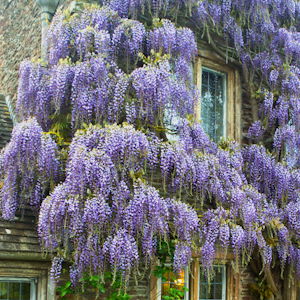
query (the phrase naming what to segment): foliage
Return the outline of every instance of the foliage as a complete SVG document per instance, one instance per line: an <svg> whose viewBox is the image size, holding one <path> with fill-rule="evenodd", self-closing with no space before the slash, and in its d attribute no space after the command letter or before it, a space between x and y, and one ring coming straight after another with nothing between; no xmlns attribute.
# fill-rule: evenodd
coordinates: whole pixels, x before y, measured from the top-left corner
<svg viewBox="0 0 300 300"><path fill-rule="evenodd" d="M104 279L97 275L87 275L82 277L80 281L81 285L80 289L72 287L71 281L68 281L64 284L58 287L57 290L59 294L62 299L66 299L64 297L68 295L76 294L80 293L84 294L88 291L95 291L97 297L101 295L105 295L105 299L112 300L130 300L131 297L125 292L121 290L122 284L120 277L115 280L112 285L106 284L112 281L113 277L112 273L106 272L104 275Z"/></svg>
<svg viewBox="0 0 300 300"><path fill-rule="evenodd" d="M182 299L184 296L185 287L183 290L179 290L175 288L170 288L168 291L168 295L166 295L162 296L162 299L165 300L171 300Z"/></svg>
<svg viewBox="0 0 300 300"><path fill-rule="evenodd" d="M218 247L232 250L237 262L248 263L258 252L263 272L279 263L283 271L287 264L300 276L299 214L300 210L300 173L299 168L300 130L300 40L299 36L300 2L293 0L233 0L146 1L102 0L101 7L92 5L59 13L54 18L49 31L48 63L25 61L20 68L20 80L17 105L20 118L24 121L14 131L11 141L1 154L1 172L4 182L1 192L2 217L12 219L21 201L40 207L38 232L43 246L46 250L57 254L53 261L51 274L54 279L59 279L63 259L71 262L70 277L74 287L85 273L102 276L109 270L113 273L113 282L120 273L123 286L142 267L149 267L158 255L157 246L163 243L174 244L173 266L176 271L190 263L192 251L201 254L201 262L208 271L211 267ZM247 145L240 145L232 141L212 142L197 121L192 116L195 103L200 98L193 82L191 67L197 53L197 42L201 39L206 40L218 55L242 69L246 92L253 108L252 115L253 123L248 132ZM175 111L180 119L178 142L167 142L166 135L165 116L169 110ZM42 130L50 132L42 135Z"/></svg>

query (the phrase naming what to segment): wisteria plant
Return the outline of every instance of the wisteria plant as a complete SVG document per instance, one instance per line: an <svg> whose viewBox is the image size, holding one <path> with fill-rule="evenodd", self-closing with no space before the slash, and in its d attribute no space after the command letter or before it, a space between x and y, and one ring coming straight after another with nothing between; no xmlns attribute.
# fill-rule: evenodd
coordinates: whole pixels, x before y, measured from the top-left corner
<svg viewBox="0 0 300 300"><path fill-rule="evenodd" d="M174 244L174 252L171 258L175 272L191 263L193 254L199 257L208 274L219 249L232 252L236 259L236 266L256 263L258 275L262 272L272 294L280 299L285 282L279 273L300 277L300 2L296 0L160 0L105 0L96 5L86 5L83 10L59 12L53 19L48 35L48 62L25 61L21 64L17 108L21 122L14 130L11 141L2 152L0 159L2 185L1 192L1 210L3 219L12 220L17 209L26 203L39 211L38 232L42 247L53 254L51 277L59 279L64 261L69 263L72 286L76 286L85 274L95 274L103 281L105 272L111 271L114 278L121 276L123 286L127 285L130 278L145 274L158 257L159 250L163 244ZM253 122L240 145L234 141L224 140L217 144L210 139L194 116L195 103L200 100L198 88L193 82L191 67L195 61L200 39L206 41L217 54L243 72L244 97L251 101L251 117ZM178 125L179 139L174 142L168 141L164 118L168 110L175 111L180 121Z"/></svg>

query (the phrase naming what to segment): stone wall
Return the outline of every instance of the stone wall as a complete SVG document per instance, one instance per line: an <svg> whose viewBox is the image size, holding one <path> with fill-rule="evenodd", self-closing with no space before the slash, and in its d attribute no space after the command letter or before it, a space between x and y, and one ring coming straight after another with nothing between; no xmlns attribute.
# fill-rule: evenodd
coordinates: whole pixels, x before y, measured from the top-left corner
<svg viewBox="0 0 300 300"><path fill-rule="evenodd" d="M17 87L18 81L18 71L20 63L24 59L40 57L40 48L41 30L39 8L34 0L7 0L3 1L0 1L0 94L11 95L14 101L16 98Z"/></svg>

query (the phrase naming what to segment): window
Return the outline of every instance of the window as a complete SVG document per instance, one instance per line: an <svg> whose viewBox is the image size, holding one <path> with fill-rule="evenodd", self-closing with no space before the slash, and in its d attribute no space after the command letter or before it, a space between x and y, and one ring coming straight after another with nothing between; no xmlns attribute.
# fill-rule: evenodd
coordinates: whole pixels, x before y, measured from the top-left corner
<svg viewBox="0 0 300 300"><path fill-rule="evenodd" d="M29 278L16 278L0 277L0 300L36 300L36 288L35 279Z"/></svg>
<svg viewBox="0 0 300 300"><path fill-rule="evenodd" d="M197 59L195 66L195 82L200 92L201 97L200 101L196 104L195 111L196 120L201 121L202 122L202 126L211 139L217 142L223 137L233 139L237 141L241 141L241 98L242 94L241 87L241 82L239 70L228 64L204 45Z"/></svg>
<svg viewBox="0 0 300 300"><path fill-rule="evenodd" d="M194 72L192 78L200 92L201 98L196 104L194 113L197 121L201 121L204 129L211 139L218 143L222 137L234 139L239 142L241 138L241 83L239 71L229 66L209 51L202 50L200 55L193 66ZM181 120L177 113L174 110L166 108L164 116L164 122L166 130L166 136L170 142L178 140L178 126Z"/></svg>
<svg viewBox="0 0 300 300"><path fill-rule="evenodd" d="M177 299L187 300L189 299L188 294L188 269L186 269L179 272L180 273L175 273L171 270L167 272L163 275L163 278L159 278L157 282L158 286L158 294L157 300L161 300L168 299L167 297L173 297Z"/></svg>
<svg viewBox="0 0 300 300"><path fill-rule="evenodd" d="M226 298L226 270L225 265L223 265L213 266L214 276L210 282L209 283L203 272L200 272L199 279L199 300L225 300Z"/></svg>
<svg viewBox="0 0 300 300"><path fill-rule="evenodd" d="M227 83L227 77L226 73L219 72L202 66L201 74L202 78L201 91L201 115L202 125L205 131L210 137L210 138L216 142L218 142L222 137L226 137L226 103L227 95L226 91Z"/></svg>

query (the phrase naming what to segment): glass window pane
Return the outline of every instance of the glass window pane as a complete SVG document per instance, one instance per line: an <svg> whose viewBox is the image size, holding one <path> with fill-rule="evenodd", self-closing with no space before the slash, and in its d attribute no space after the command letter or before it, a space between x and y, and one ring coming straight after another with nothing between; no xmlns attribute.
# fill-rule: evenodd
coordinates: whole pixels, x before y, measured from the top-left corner
<svg viewBox="0 0 300 300"><path fill-rule="evenodd" d="M31 300L31 282L26 280L19 280L15 279L9 280L5 279L7 280L0 280L0 300Z"/></svg>
<svg viewBox="0 0 300 300"><path fill-rule="evenodd" d="M200 299L209 299L208 296L208 285L206 284L200 284Z"/></svg>
<svg viewBox="0 0 300 300"><path fill-rule="evenodd" d="M205 275L201 271L200 276L199 295L201 300L206 300L210 299L217 300L225 300L225 292L223 296L223 292L225 291L226 286L225 277L225 269L222 265L222 267L218 266L214 266L213 270L215 275L214 276L209 283Z"/></svg>
<svg viewBox="0 0 300 300"><path fill-rule="evenodd" d="M0 282L0 298L1 300L6 299L8 299L8 283L6 282Z"/></svg>
<svg viewBox="0 0 300 300"><path fill-rule="evenodd" d="M12 300L20 300L20 283L14 282L9 282L9 299Z"/></svg>
<svg viewBox="0 0 300 300"><path fill-rule="evenodd" d="M222 299L222 284L214 284L213 287L213 299Z"/></svg>
<svg viewBox="0 0 300 300"><path fill-rule="evenodd" d="M22 283L21 286L21 292L22 298L20 299L25 300L30 300L31 284L32 283Z"/></svg>
<svg viewBox="0 0 300 300"><path fill-rule="evenodd" d="M226 112L225 108L226 96L226 75L203 67L202 72L201 101L201 115L202 125L206 133L215 141L219 141L221 137L225 136L225 116Z"/></svg>

